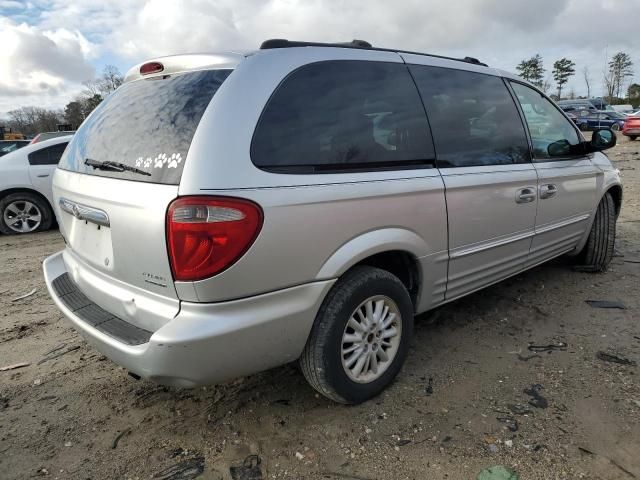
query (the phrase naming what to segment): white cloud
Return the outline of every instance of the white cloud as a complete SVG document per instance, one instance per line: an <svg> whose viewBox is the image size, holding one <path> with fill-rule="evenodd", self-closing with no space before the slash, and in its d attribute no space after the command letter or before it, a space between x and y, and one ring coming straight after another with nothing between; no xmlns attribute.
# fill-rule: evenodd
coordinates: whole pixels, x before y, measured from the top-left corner
<svg viewBox="0 0 640 480"><path fill-rule="evenodd" d="M0 9L4 10L21 8L25 5L15 0L0 0Z"/></svg>
<svg viewBox="0 0 640 480"><path fill-rule="evenodd" d="M338 0L112 0L32 0L25 9L16 13L16 18L24 18L28 10L34 26L21 25L6 19L0 21L0 41L5 49L8 40L16 42L20 57L7 60L5 52L0 58L0 111L12 101L14 108L24 103L21 97L9 98L1 91L60 92L58 105L62 106L70 99L64 96L70 85L75 85L92 72L88 62L106 58L113 59L125 70L131 65L150 57L189 52L252 49L268 38L284 38L323 41L343 41L361 37L377 46L402 48L456 56L475 56L495 67L513 71L519 61L539 53L543 56L549 77L553 61L565 56L577 62L577 73L588 65L597 94L601 94L605 49L609 55L621 50L629 52L640 73L640 44L637 40L637 14L640 9L640 0L595 0L588 2L577 0L458 0L454 2L438 0L370 0L366 2ZM567 86L584 94L584 82L578 73Z"/></svg>
<svg viewBox="0 0 640 480"><path fill-rule="evenodd" d="M336 0L185 0L178 2L147 0L138 7L123 10L113 31L107 35L109 43L120 46L117 53L131 64L149 57L187 52L232 49L252 49L268 38L284 38L323 41L343 41L361 37L378 46L402 48L456 56L475 56L499 68L514 71L518 62L539 52L544 58L549 76L553 61L565 56L576 60L578 72L585 66L589 66L594 84L601 90L606 45L609 55L621 50L629 52L640 69L640 43L636 41L637 19L631 12L640 11L640 0L600 0L587 3L579 0L458 0L454 2L415 0L396 1L374 0L363 2ZM584 88L584 83L577 74L568 84L580 93Z"/></svg>
<svg viewBox="0 0 640 480"><path fill-rule="evenodd" d="M49 31L24 24L17 24L6 18L0 18L0 43L3 47L3 52L0 56L0 111L4 111L24 105L60 105L61 96L78 89L82 81L94 78L94 69L87 61L92 46L80 32L74 32L61 28Z"/></svg>

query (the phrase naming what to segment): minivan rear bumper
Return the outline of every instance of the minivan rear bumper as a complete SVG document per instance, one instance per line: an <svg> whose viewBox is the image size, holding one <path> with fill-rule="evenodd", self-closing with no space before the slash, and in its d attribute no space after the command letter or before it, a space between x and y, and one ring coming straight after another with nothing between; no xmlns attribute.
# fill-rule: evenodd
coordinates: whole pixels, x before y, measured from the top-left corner
<svg viewBox="0 0 640 480"><path fill-rule="evenodd" d="M54 280L67 273L61 251L47 258L43 264L45 281L50 294L57 306L89 343L113 361L139 376L167 385L186 387L211 384L268 369L297 359L301 354L321 303L335 280L315 282L238 300L206 304L181 302L180 311L174 318L152 333L146 343L131 345L93 326L76 313L61 299L53 285Z"/></svg>

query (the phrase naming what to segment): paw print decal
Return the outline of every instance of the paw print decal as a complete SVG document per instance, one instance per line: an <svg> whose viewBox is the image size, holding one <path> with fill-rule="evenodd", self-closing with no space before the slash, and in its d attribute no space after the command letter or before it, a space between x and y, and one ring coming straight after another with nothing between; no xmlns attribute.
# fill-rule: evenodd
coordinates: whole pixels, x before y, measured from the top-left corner
<svg viewBox="0 0 640 480"><path fill-rule="evenodd" d="M178 164L182 163L182 158L180 154L179 153L175 153L171 155L171 156L168 163L168 168L177 168Z"/></svg>
<svg viewBox="0 0 640 480"><path fill-rule="evenodd" d="M183 160L181 154L176 152L171 154L164 153L160 153L154 157L138 157L135 161L135 166L138 167L159 169L164 168L177 168L179 164L181 164Z"/></svg>

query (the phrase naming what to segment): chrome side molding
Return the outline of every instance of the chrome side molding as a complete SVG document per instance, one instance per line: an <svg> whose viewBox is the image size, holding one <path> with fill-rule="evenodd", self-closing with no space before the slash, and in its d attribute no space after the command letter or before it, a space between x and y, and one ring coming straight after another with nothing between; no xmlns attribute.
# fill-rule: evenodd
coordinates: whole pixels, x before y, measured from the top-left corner
<svg viewBox="0 0 640 480"><path fill-rule="evenodd" d="M60 198L59 203L60 208L80 220L84 220L101 226L108 227L110 226L110 221L107 213L102 210L77 203L65 198Z"/></svg>

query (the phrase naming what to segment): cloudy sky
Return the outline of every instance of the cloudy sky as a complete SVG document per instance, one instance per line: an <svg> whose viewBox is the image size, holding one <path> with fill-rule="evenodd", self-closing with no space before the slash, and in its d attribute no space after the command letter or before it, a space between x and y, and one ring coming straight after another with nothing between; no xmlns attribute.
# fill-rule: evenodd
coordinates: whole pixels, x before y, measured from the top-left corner
<svg viewBox="0 0 640 480"><path fill-rule="evenodd" d="M149 57L179 53L255 48L266 38L283 38L319 41L343 41L355 38L364 39L377 46L401 48L455 56L474 56L493 66L512 71L520 60L539 53L543 56L549 78L553 61L564 56L575 60L577 74L570 81L567 91L572 89L578 94L587 94L581 69L589 67L593 94L603 94L602 77L606 56L622 50L630 53L635 65L636 79L640 78L640 0L357 0L0 0L0 118L9 110L28 105L61 108L82 90L82 82L93 78L107 64L116 65L123 73L132 65Z"/></svg>

